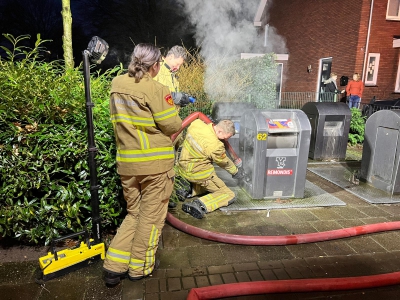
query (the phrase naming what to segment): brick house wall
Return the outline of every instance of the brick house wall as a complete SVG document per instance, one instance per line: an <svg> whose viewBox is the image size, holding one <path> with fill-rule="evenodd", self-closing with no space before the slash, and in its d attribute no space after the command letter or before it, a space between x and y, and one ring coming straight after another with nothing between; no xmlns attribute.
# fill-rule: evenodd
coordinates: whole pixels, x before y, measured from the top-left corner
<svg viewBox="0 0 400 300"><path fill-rule="evenodd" d="M386 18L387 0L375 0L372 17L371 30L368 52L371 53L380 53L380 59L377 80L377 85L372 87L367 86L365 89L365 96L371 97L376 95L378 99L395 99L400 98L400 93L394 93L397 72L399 64L399 60L400 48L393 48L393 37L400 36L400 21L387 21Z"/></svg>
<svg viewBox="0 0 400 300"><path fill-rule="evenodd" d="M338 73L338 79L343 75L348 76L350 80L355 72L363 74L363 66L366 53L381 53L378 75L377 86L372 87L366 86L361 102L369 102L374 95L379 99L388 99L400 97L400 95L394 93L399 54L399 48L393 48L393 36L400 35L400 22L392 21L386 21L386 14L387 0L374 0L369 46L366 50L367 37L371 0L331 0L321 1L299 0L286 0L268 2L267 12L263 15L261 31L265 24L275 27L278 34L285 38L289 59L284 66L282 92L317 91L319 76L318 71L320 59L332 57L332 72ZM312 65L312 72L307 72L307 65ZM338 87L342 90L346 87Z"/></svg>
<svg viewBox="0 0 400 300"><path fill-rule="evenodd" d="M277 29L277 33L285 38L289 57L288 65L284 72L285 81L283 85L283 91L317 91L319 59L323 58L332 57L332 72L336 72L339 76L353 74L356 64L356 49L358 41L358 34L361 17L361 12L359 8L363 1L359 0L314 1L312 5L305 5L305 0L286 0L284 1L273 1L269 8L269 20L265 21ZM312 65L312 73L307 72L307 65Z"/></svg>

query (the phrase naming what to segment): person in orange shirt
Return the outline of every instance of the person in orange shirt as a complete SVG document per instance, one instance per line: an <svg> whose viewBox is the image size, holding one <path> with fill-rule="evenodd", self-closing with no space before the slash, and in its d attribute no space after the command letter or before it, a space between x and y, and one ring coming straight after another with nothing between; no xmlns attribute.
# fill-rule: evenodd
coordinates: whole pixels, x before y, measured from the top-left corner
<svg viewBox="0 0 400 300"><path fill-rule="evenodd" d="M361 100L364 87L364 83L360 80L360 76L358 73L354 73L353 76L353 80L350 81L346 87L346 92L349 97L349 100L348 104L350 108L354 107L359 108L359 107Z"/></svg>

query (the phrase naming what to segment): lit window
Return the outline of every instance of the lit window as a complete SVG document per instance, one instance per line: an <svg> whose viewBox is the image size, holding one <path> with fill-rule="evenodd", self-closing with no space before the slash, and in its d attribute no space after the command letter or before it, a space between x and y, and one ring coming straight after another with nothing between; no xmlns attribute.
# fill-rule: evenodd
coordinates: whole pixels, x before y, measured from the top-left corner
<svg viewBox="0 0 400 300"><path fill-rule="evenodd" d="M387 20L396 20L400 21L400 0L388 0L387 10L386 17Z"/></svg>
<svg viewBox="0 0 400 300"><path fill-rule="evenodd" d="M367 86L375 86L377 83L377 78L379 66L380 53L369 53L367 62L365 78L364 84Z"/></svg>

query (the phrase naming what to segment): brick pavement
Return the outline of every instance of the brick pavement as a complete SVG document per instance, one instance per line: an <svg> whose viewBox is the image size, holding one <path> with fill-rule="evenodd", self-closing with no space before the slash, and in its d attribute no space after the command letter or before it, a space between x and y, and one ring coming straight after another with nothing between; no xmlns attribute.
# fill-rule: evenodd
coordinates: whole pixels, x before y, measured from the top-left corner
<svg viewBox="0 0 400 300"><path fill-rule="evenodd" d="M160 268L149 277L139 282L124 281L113 289L106 288L101 280L101 263L97 264L48 282L42 287L35 283L37 268L36 262L13 263L3 263L0 272L0 299L144 299L148 300L185 299L191 288L228 283L268 280L275 280L341 277L372 275L400 271L400 233L396 231L379 233L337 240L297 245L275 246L257 246L233 245L204 240L184 233L166 224L157 256L161 260ZM311 173L307 173L307 179L345 202L347 206L341 207L272 210L267 218L266 211L252 211L223 213L216 211L199 221L185 214L178 208L173 215L189 224L213 231L249 235L285 235L324 231L375 223L400 220L400 204L372 205L354 196ZM400 286L348 291L276 294L236 297L230 299L360 299L367 300L385 296L385 300L398 299L400 295Z"/></svg>

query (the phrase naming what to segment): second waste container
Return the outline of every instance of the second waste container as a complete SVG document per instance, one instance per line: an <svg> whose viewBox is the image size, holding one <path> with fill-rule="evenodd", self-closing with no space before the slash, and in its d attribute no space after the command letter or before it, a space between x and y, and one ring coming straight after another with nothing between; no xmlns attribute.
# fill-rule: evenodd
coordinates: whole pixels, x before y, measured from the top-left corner
<svg viewBox="0 0 400 300"><path fill-rule="evenodd" d="M327 102L308 102L300 109L305 112L310 122L312 130L309 151L309 158L316 160L344 160L346 156L346 152L351 118L351 112L349 108L345 103Z"/></svg>

